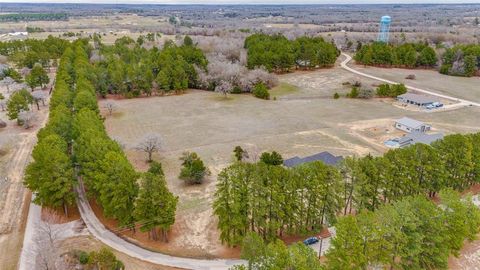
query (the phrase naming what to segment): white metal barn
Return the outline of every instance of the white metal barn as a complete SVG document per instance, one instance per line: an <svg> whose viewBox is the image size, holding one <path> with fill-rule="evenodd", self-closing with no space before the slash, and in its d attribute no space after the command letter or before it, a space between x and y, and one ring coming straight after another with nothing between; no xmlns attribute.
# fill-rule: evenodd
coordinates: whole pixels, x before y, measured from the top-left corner
<svg viewBox="0 0 480 270"><path fill-rule="evenodd" d="M395 128L410 133L414 131L423 133L431 130L431 126L424 123L420 121L406 117L401 118L395 121Z"/></svg>

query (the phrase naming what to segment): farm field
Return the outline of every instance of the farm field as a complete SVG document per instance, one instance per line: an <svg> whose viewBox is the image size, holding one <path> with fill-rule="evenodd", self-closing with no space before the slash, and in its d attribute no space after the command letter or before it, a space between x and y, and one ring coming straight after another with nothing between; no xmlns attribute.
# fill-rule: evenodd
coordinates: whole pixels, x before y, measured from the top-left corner
<svg viewBox="0 0 480 270"><path fill-rule="evenodd" d="M342 82L359 80L365 85L376 85L374 81L366 80L336 67L329 70L303 71L280 76L281 88L271 91L276 100L260 100L248 95L231 95L225 99L220 94L206 91L191 90L182 95L133 99L114 100L118 109L105 122L109 135L122 143L130 160L140 169L146 169L145 155L135 150L135 146L145 134L152 133L161 135L164 141L164 147L154 158L162 162L169 187L180 198L178 207L176 223L173 227L174 235L169 244L169 251L187 253L192 256L226 256L231 253L219 243L216 222L211 209L217 174L232 161L232 150L237 144L248 151L251 159L256 159L264 151L277 150L285 159L295 156L304 156L326 151L339 155L353 155L380 154L388 150L382 143L387 138L400 135L392 127L394 119L407 116L432 124L435 129L446 134L476 132L480 130L477 117L480 112L480 108L469 107L448 111L428 113L406 110L392 105L393 101L389 99L354 100L343 97L337 100L331 98L336 91L343 95L349 91ZM178 176L180 169L180 155L185 151L196 151L212 172L204 184L197 186L185 186ZM106 100L100 100L100 108Z"/></svg>

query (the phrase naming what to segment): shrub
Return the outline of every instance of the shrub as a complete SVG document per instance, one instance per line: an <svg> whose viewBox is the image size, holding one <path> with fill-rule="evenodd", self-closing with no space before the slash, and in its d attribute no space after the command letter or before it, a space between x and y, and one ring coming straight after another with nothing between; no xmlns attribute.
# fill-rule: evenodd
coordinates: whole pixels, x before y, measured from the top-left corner
<svg viewBox="0 0 480 270"><path fill-rule="evenodd" d="M255 85L253 92L253 93L255 97L267 100L270 98L270 95L267 88L263 83L258 83L260 84Z"/></svg>
<svg viewBox="0 0 480 270"><path fill-rule="evenodd" d="M242 89L238 86L234 86L232 90L231 91L232 94L240 94L242 93Z"/></svg>
<svg viewBox="0 0 480 270"><path fill-rule="evenodd" d="M359 92L358 87L354 86L351 90L350 93L347 94L347 97L352 98L357 98L359 94Z"/></svg>
<svg viewBox="0 0 480 270"><path fill-rule="evenodd" d="M84 251L80 251L80 253L78 255L78 259L80 264L84 265L88 263L89 257L88 253Z"/></svg>
<svg viewBox="0 0 480 270"><path fill-rule="evenodd" d="M364 88L360 89L358 94L358 98L367 99L373 98L375 95L375 93L373 89L367 88Z"/></svg>
<svg viewBox="0 0 480 270"><path fill-rule="evenodd" d="M394 98L407 92L407 89L405 85L403 84L399 84L391 85L387 84L383 84L379 86L376 91L377 95L381 97L394 97Z"/></svg>
<svg viewBox="0 0 480 270"><path fill-rule="evenodd" d="M270 153L266 152L262 153L261 158L260 156L260 161L268 165L272 165L276 166L284 164L283 163L283 158L278 152L274 151Z"/></svg>
<svg viewBox="0 0 480 270"><path fill-rule="evenodd" d="M184 180L188 184L201 184L205 176L209 174L209 170L205 167L203 161L199 158L197 154L193 152L184 152L181 157L183 169L182 167L179 178Z"/></svg>
<svg viewBox="0 0 480 270"><path fill-rule="evenodd" d="M334 99L339 99L340 97L340 96L336 91L333 96Z"/></svg>

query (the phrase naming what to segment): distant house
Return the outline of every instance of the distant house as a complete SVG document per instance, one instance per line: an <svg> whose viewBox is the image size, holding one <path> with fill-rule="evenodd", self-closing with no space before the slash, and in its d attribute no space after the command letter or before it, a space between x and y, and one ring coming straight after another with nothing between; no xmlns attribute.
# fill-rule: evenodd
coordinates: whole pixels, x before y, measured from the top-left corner
<svg viewBox="0 0 480 270"><path fill-rule="evenodd" d="M421 143L429 145L435 141L443 139L444 135L440 133L434 134L428 134L416 131L414 131L402 137L390 140L384 143L388 146L394 148L401 148L416 144L417 143Z"/></svg>
<svg viewBox="0 0 480 270"><path fill-rule="evenodd" d="M294 167L304 163L316 161L321 161L328 165L333 165L331 166L338 164L342 159L343 161L343 157L339 156L335 156L328 152L322 152L320 153L302 158L296 156L292 158L285 160L284 161L283 165L287 167Z"/></svg>
<svg viewBox="0 0 480 270"><path fill-rule="evenodd" d="M395 121L395 128L396 128L409 133L414 131L421 132L423 133L428 131L431 130L431 126L424 123L420 121L406 117L401 118Z"/></svg>
<svg viewBox="0 0 480 270"><path fill-rule="evenodd" d="M437 104L441 102L436 98L424 95L415 94L411 93L406 93L401 95L397 96L397 100L404 103L416 105L422 107L426 107L435 103Z"/></svg>

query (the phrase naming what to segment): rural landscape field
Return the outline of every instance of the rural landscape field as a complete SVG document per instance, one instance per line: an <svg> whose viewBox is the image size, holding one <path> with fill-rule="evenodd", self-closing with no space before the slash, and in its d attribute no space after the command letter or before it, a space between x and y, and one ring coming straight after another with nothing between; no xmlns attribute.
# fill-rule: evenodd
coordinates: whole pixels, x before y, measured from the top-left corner
<svg viewBox="0 0 480 270"><path fill-rule="evenodd" d="M0 3L0 269L249 269L480 269L480 4L389 4L241 5L165 5L130 3L120 4Z"/></svg>

